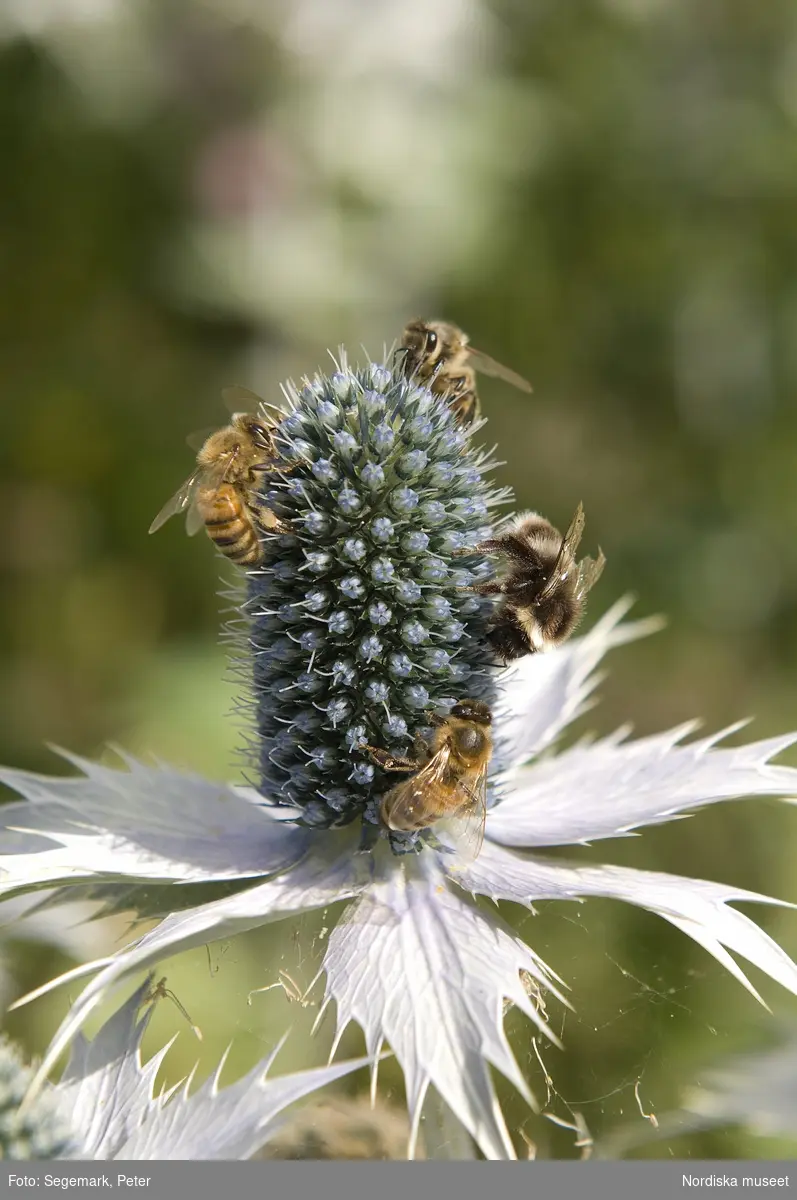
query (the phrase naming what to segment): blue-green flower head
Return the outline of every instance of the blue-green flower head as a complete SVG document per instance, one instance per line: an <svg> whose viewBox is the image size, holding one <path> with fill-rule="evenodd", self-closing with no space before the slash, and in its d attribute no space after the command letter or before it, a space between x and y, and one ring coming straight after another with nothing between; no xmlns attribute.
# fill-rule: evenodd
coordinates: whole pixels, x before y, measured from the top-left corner
<svg viewBox="0 0 797 1200"><path fill-rule="evenodd" d="M52 1160L67 1156L74 1148L75 1140L69 1126L66 1106L60 1102L50 1088L37 1096L33 1103L22 1110L23 1100L33 1077L33 1071L23 1063L21 1056L11 1043L4 1039L0 1041L0 1160Z"/></svg>
<svg viewBox="0 0 797 1200"><path fill-rule="evenodd" d="M467 590L491 568L481 554L466 554L489 533L491 507L505 498L486 483L487 454L475 450L444 402L388 366L370 363L361 369L350 369L343 355L337 371L285 390L291 409L275 431L276 445L290 469L268 475L262 499L294 532L267 538L264 566L249 572L246 634L254 713L259 791L269 801L302 807L302 823L323 828L361 818L377 824L380 799L395 780L376 767L367 746L408 754L416 736L428 736L430 713L445 715L460 698L495 700L494 671L484 640L491 603ZM418 835L390 835L394 851L411 848Z"/></svg>

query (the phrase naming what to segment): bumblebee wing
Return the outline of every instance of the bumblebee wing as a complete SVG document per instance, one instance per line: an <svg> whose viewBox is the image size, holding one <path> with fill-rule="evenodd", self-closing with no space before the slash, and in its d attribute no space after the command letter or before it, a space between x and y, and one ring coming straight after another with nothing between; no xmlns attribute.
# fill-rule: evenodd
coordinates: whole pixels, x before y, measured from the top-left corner
<svg viewBox="0 0 797 1200"><path fill-rule="evenodd" d="M487 768L486 764L477 775L459 783L457 790L463 801L463 806L450 822L451 839L458 857L463 864L474 861L480 853L484 838L487 809Z"/></svg>
<svg viewBox="0 0 797 1200"><path fill-rule="evenodd" d="M531 394L533 389L528 381L512 370L504 366L487 355L471 346L468 346L468 356L472 365L478 372L493 377L499 378L520 390Z"/></svg>
<svg viewBox="0 0 797 1200"><path fill-rule="evenodd" d="M585 520L583 505L580 503L564 537L548 582L539 594L538 602L543 601L548 598L562 580L566 578L570 571L574 569L574 556L583 535Z"/></svg>
<svg viewBox="0 0 797 1200"><path fill-rule="evenodd" d="M167 502L154 519L148 531L151 534L155 532L173 516L182 512L191 505L196 487L200 476L200 470L196 469Z"/></svg>
<svg viewBox="0 0 797 1200"><path fill-rule="evenodd" d="M606 560L604 554L599 550L597 559L585 558L579 563L579 573L577 593L579 598L585 596L598 580L603 572Z"/></svg>
<svg viewBox="0 0 797 1200"><path fill-rule="evenodd" d="M394 787L388 795L390 801L389 810L385 815L386 822L389 828L397 830L420 828L437 820L440 815L428 801L442 783L450 756L450 747L444 745L425 766ZM419 823L419 813L425 808L429 808L431 814L428 821Z"/></svg>
<svg viewBox="0 0 797 1200"><path fill-rule="evenodd" d="M568 554L574 555L582 538L585 525L585 516L582 502L580 502L563 540L558 561Z"/></svg>

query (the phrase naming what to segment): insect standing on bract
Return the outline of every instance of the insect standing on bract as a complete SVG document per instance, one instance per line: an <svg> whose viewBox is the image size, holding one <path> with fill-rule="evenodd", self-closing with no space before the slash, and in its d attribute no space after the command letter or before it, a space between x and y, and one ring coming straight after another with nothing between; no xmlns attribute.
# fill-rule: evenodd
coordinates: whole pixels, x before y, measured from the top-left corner
<svg viewBox="0 0 797 1200"><path fill-rule="evenodd" d="M203 1038L202 1031L193 1021L186 1009L172 990L166 987L166 977L162 977L148 990L141 1001L141 1006L154 1004L159 999L170 999L175 1005L188 1023L197 1039L202 1042Z"/></svg>
<svg viewBox="0 0 797 1200"><path fill-rule="evenodd" d="M280 968L278 982L251 990L247 996L247 1003L251 1008L252 1002L252 997L257 994L262 994L280 987L289 1003L298 1002L302 1008L310 1007L315 1003L308 998L308 992L312 990L312 986L304 993L300 987L287 970Z"/></svg>

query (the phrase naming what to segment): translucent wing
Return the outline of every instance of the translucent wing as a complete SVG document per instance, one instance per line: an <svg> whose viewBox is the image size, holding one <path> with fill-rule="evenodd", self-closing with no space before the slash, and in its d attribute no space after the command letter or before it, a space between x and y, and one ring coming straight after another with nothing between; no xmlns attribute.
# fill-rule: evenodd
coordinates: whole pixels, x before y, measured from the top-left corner
<svg viewBox="0 0 797 1200"><path fill-rule="evenodd" d="M262 409L271 409L283 416L285 412L277 406L269 402L251 390L241 385L232 385L222 389L222 396L227 409L234 414L242 412L249 412L256 413Z"/></svg>
<svg viewBox="0 0 797 1200"><path fill-rule="evenodd" d="M606 560L604 554L599 550L597 559L585 558L579 563L579 573L577 593L578 598L585 596L598 580L603 572Z"/></svg>
<svg viewBox="0 0 797 1200"><path fill-rule="evenodd" d="M558 561L567 555L574 556L582 538L585 525L585 515L582 503L579 503L571 523L566 532L563 542Z"/></svg>
<svg viewBox="0 0 797 1200"><path fill-rule="evenodd" d="M528 381L515 372L499 363L487 355L471 346L468 346L468 355L472 365L480 373L493 377L499 378L522 391L531 393L533 389Z"/></svg>
<svg viewBox="0 0 797 1200"><path fill-rule="evenodd" d="M389 811L385 814L389 828L399 831L426 828L448 813L445 805L446 793L441 788L450 756L450 747L444 745L426 765L393 788L389 794Z"/></svg>
<svg viewBox="0 0 797 1200"><path fill-rule="evenodd" d="M228 454L220 457L217 463L210 467L197 467L176 493L166 503L150 526L149 533L154 533L169 519L187 509L186 528L188 536L193 536L202 528L204 523L194 504L197 490L200 485L209 489L217 488L224 481L233 456Z"/></svg>
<svg viewBox="0 0 797 1200"><path fill-rule="evenodd" d="M538 602L543 601L548 598L562 580L566 579L571 571L578 569L575 564L575 554L583 534L585 523L585 516L582 503L580 503L562 542L560 550L548 581L539 594Z"/></svg>
<svg viewBox="0 0 797 1200"><path fill-rule="evenodd" d="M463 864L475 860L483 844L487 805L487 762L479 772L458 781L453 790L446 780L451 752L449 746L444 746L424 767L394 788L390 794L389 827L397 830L422 829L439 823L445 842L450 844Z"/></svg>
<svg viewBox="0 0 797 1200"><path fill-rule="evenodd" d="M487 763L483 767L476 776L459 782L457 792L463 801L463 806L446 824L451 836L451 840L459 859L464 865L475 860L481 851L484 837L487 808Z"/></svg>
<svg viewBox="0 0 797 1200"><path fill-rule="evenodd" d="M197 453L202 448L210 437L219 430L217 427L208 427L191 433L186 438L186 444Z"/></svg>
<svg viewBox="0 0 797 1200"><path fill-rule="evenodd" d="M188 508L186 519L186 530L187 536L192 537L196 535L203 526L204 523L195 504L191 503Z"/></svg>
<svg viewBox="0 0 797 1200"><path fill-rule="evenodd" d="M198 467L166 503L154 519L148 531L151 534L155 532L173 516L182 512L191 505L196 487L201 473Z"/></svg>
<svg viewBox="0 0 797 1200"><path fill-rule="evenodd" d="M222 389L222 396L226 407L231 413L256 411L262 402L261 397L249 389L240 385L232 385Z"/></svg>

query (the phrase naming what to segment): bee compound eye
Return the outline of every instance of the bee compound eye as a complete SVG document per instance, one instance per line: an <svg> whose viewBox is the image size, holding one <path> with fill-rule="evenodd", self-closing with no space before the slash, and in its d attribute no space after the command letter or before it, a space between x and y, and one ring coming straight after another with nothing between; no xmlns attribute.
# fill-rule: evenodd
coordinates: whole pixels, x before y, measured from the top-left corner
<svg viewBox="0 0 797 1200"><path fill-rule="evenodd" d="M262 447L268 447L270 443L270 438L269 433L265 426L257 422L252 422L250 429L251 435L256 444Z"/></svg>
<svg viewBox="0 0 797 1200"><path fill-rule="evenodd" d="M437 347L438 339L438 335L432 329L426 332L426 351L432 351Z"/></svg>

